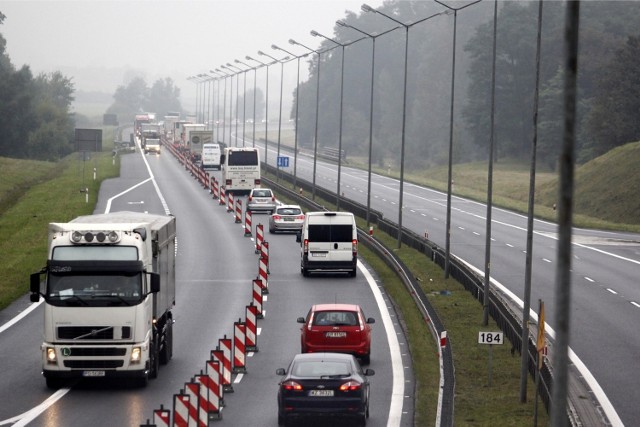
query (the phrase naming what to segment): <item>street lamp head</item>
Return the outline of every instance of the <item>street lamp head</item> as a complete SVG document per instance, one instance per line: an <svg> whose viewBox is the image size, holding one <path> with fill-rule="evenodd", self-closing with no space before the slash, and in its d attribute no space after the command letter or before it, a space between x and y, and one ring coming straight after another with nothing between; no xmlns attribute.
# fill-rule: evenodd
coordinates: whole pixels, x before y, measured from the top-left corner
<svg viewBox="0 0 640 427"><path fill-rule="evenodd" d="M346 27L348 26L345 22L341 20L338 20L334 23L337 23L335 24L342 27Z"/></svg>
<svg viewBox="0 0 640 427"><path fill-rule="evenodd" d="M277 50L282 50L281 48L274 44L272 44L271 47L272 49Z"/></svg>
<svg viewBox="0 0 640 427"><path fill-rule="evenodd" d="M290 39L288 40L289 44L293 45L297 45L299 43L297 42L293 39Z"/></svg>
<svg viewBox="0 0 640 427"><path fill-rule="evenodd" d="M245 55L245 59L255 61L253 58L247 55L246 57Z"/></svg>
<svg viewBox="0 0 640 427"><path fill-rule="evenodd" d="M311 30L310 33L312 36L316 37L320 35L320 34L315 31L316 30Z"/></svg>
<svg viewBox="0 0 640 427"><path fill-rule="evenodd" d="M375 12L375 10L370 6L366 4L362 4L361 9L362 11L367 12Z"/></svg>
<svg viewBox="0 0 640 427"><path fill-rule="evenodd" d="M265 56L266 55L263 51L259 50L258 53L260 55Z"/></svg>

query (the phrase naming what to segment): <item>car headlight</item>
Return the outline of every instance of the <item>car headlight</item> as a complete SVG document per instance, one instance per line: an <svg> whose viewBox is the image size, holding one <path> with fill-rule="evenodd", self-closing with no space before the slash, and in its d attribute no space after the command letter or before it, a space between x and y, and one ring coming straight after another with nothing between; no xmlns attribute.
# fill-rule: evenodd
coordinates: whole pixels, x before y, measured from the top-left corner
<svg viewBox="0 0 640 427"><path fill-rule="evenodd" d="M135 364L140 363L142 356L142 351L141 347L135 347L132 349L130 361L131 364Z"/></svg>

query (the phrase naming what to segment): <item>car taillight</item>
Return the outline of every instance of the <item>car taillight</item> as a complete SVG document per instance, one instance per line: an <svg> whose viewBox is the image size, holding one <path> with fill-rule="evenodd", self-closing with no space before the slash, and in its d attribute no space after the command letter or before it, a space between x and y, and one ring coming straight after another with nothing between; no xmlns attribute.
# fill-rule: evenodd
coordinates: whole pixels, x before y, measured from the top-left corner
<svg viewBox="0 0 640 427"><path fill-rule="evenodd" d="M260 186L261 182L260 179L255 179L254 182L255 186Z"/></svg>
<svg viewBox="0 0 640 427"><path fill-rule="evenodd" d="M253 197L251 196L249 196L248 199L248 201L252 201Z"/></svg>
<svg viewBox="0 0 640 427"><path fill-rule="evenodd" d="M275 220L279 220L283 218L279 215L273 215L273 219Z"/></svg>
<svg viewBox="0 0 640 427"><path fill-rule="evenodd" d="M300 215L296 217L296 219L303 220L304 220L305 216L304 218L304 215Z"/></svg>
<svg viewBox="0 0 640 427"><path fill-rule="evenodd" d="M353 239L352 242L352 252L354 257L358 256L357 255L358 249L358 243L357 239Z"/></svg>
<svg viewBox="0 0 640 427"><path fill-rule="evenodd" d="M308 243L309 243L308 239L304 239L303 246L303 250L305 254L308 254Z"/></svg>
<svg viewBox="0 0 640 427"><path fill-rule="evenodd" d="M359 382L355 381L349 381L339 386L339 390L344 392L349 391L354 391L359 390L361 389L361 385Z"/></svg>
<svg viewBox="0 0 640 427"><path fill-rule="evenodd" d="M283 382L281 386L284 390L291 391L302 391L303 389L302 385L294 381L290 380L289 381Z"/></svg>
<svg viewBox="0 0 640 427"><path fill-rule="evenodd" d="M231 186L232 184L232 180L230 179L228 179L225 181L226 185L227 186Z"/></svg>

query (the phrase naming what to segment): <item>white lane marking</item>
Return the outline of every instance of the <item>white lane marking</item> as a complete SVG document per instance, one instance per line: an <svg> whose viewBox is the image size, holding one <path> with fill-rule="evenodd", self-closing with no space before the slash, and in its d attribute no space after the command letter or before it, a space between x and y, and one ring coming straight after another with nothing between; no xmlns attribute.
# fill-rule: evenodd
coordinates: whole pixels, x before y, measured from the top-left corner
<svg viewBox="0 0 640 427"><path fill-rule="evenodd" d="M358 263L358 268L366 279L374 296L381 313L382 319L389 344L393 377L391 399L387 426L399 426L401 419L403 406L404 388L404 373L399 342L395 333L392 320L381 292L372 276L367 269L363 267L361 263Z"/></svg>
<svg viewBox="0 0 640 427"><path fill-rule="evenodd" d="M11 424L15 422L12 427L20 427L25 426L32 421L48 408L65 395L70 391L70 388L62 388L57 391L39 405L26 412L11 419L0 422L0 425Z"/></svg>
<svg viewBox="0 0 640 427"><path fill-rule="evenodd" d="M26 309L12 319L8 321L0 327L0 333L4 332L6 330L28 315L28 314L40 305L45 300L41 299L37 303L33 303Z"/></svg>
<svg viewBox="0 0 640 427"><path fill-rule="evenodd" d="M612 289L610 288L606 288L607 291L615 295L619 294L618 293Z"/></svg>
<svg viewBox="0 0 640 427"><path fill-rule="evenodd" d="M619 416L598 382L590 371L573 350L569 346L568 350L570 359L583 377L591 389L597 400L600 404L611 424L615 426L624 426ZM507 295L512 301L518 305L520 309L524 309L524 302L517 296L498 281L493 278L490 278L491 283ZM458 260L466 265L482 277L484 277L484 272L458 257ZM555 339L555 330L549 324L545 322L545 330L551 338ZM538 317L534 310L530 308L530 317L537 322Z"/></svg>

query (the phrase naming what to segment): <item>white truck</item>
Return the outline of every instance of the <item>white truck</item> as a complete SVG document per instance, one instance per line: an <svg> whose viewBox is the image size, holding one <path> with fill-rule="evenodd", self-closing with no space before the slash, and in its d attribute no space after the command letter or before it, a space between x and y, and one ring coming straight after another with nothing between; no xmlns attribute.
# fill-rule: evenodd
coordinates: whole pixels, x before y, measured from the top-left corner
<svg viewBox="0 0 640 427"><path fill-rule="evenodd" d="M49 223L47 265L39 272L32 274L30 282L31 301L35 302L44 297L44 340L41 346L43 375L49 388L60 388L71 378L118 378L130 380L135 384L146 386L148 380L157 376L160 364L168 364L173 352L173 308L175 304L175 255L176 217L133 212L115 212L115 213L81 216L68 223ZM44 282L40 281L42 273L46 276Z"/></svg>
<svg viewBox="0 0 640 427"><path fill-rule="evenodd" d="M187 147L191 156L192 161L197 162L201 160L202 154L203 144L211 143L214 141L213 136L213 130L206 130L206 126L203 124L192 124L190 125L185 125L185 129L187 137Z"/></svg>
<svg viewBox="0 0 640 427"><path fill-rule="evenodd" d="M161 154L161 141L160 139L152 138L147 138L145 142L144 148L144 152L145 154L152 153Z"/></svg>
<svg viewBox="0 0 640 427"><path fill-rule="evenodd" d="M220 144L216 143L204 143L202 146L202 168L206 170L207 169L214 169L221 170L221 158L222 154Z"/></svg>

